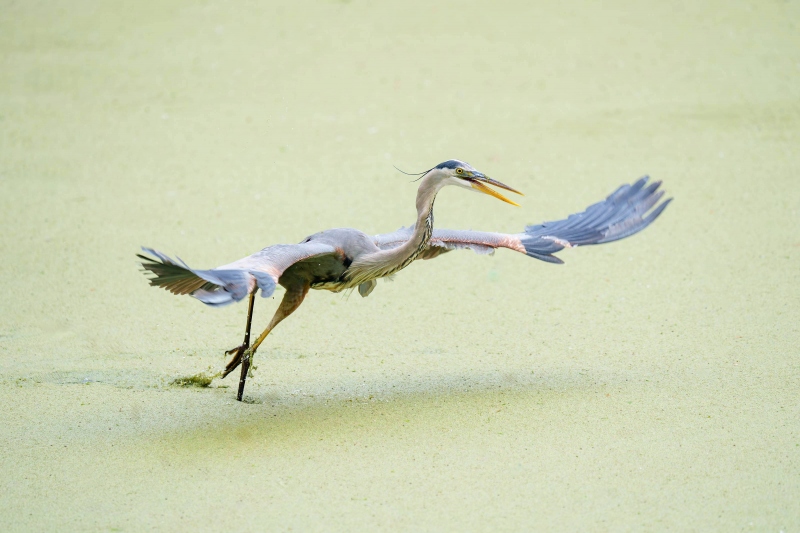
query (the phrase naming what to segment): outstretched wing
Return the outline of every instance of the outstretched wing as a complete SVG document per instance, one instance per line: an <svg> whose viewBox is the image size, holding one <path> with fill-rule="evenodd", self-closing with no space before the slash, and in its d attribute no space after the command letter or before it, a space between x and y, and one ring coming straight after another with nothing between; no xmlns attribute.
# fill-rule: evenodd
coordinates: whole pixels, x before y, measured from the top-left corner
<svg viewBox="0 0 800 533"><path fill-rule="evenodd" d="M313 260L319 263L330 263L329 270L342 263L343 255L340 250L328 244L316 242L305 242L300 244L270 246L256 253L232 263L208 270L192 269L180 259L174 260L162 253L152 249L142 248L156 259L139 254L143 270L148 273L151 285L161 287L175 294L188 294L209 305L216 306L226 305L242 299L257 287L261 289L263 298L271 296L283 273L294 265Z"/></svg>
<svg viewBox="0 0 800 533"><path fill-rule="evenodd" d="M582 212L571 215L565 219L526 227L524 233L512 234L459 230L434 229L428 248L419 257L423 259L431 259L451 250L467 248L481 254L491 254L497 248L508 248L547 262L561 264L562 260L552 255L566 247L574 247L615 241L639 232L655 220L672 200L667 200L656 206L663 195L663 191L658 191L661 181L647 185L648 177L644 177L633 184L621 186L603 201L592 205ZM375 244L382 249L389 249L400 245L412 235L412 228L402 228L394 232L373 237Z"/></svg>

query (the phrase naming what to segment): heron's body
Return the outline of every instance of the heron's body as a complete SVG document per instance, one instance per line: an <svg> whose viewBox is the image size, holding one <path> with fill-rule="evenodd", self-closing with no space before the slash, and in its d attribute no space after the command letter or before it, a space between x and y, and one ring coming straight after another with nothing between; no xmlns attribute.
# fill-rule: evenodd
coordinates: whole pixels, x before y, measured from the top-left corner
<svg viewBox="0 0 800 533"><path fill-rule="evenodd" d="M152 273L151 284L162 287L175 294L189 294L210 306L225 305L251 297L244 343L228 353L236 353L221 375L226 376L241 363L242 367L238 397L240 401L252 355L273 328L299 306L310 289L322 289L336 292L357 287L362 296L367 297L376 286L377 279L395 274L418 259L430 259L454 249L469 248L478 253L491 253L497 248L507 248L547 262L562 263L552 254L566 248L614 241L636 233L651 223L664 210L669 200L656 206L664 192L658 190L659 182L648 185L645 177L631 185L624 185L605 200L563 220L527 227L524 232L515 234L433 229L433 206L437 194L445 185L456 185L477 190L511 203L508 199L482 184L487 183L515 192L519 192L487 177L461 161L451 160L437 166L424 174L417 193L417 218L414 225L388 234L371 236L352 228L331 229L314 234L295 245L274 245L232 263L209 270L195 270L152 249L144 249L158 259L140 255L144 269ZM258 289L264 297L271 296L279 283L287 291L270 323L251 348L249 341L254 297Z"/></svg>
<svg viewBox="0 0 800 533"><path fill-rule="evenodd" d="M277 245L266 248L252 255L220 268L225 269L247 271L257 270L264 265L291 261L292 265L282 272L274 271L279 285L286 288L300 281L307 282L312 289L325 289L336 292L358 285L345 277L353 262L367 254L381 251L366 234L358 230L350 228L335 228L311 235L296 245ZM309 257L295 262L295 258L298 254Z"/></svg>

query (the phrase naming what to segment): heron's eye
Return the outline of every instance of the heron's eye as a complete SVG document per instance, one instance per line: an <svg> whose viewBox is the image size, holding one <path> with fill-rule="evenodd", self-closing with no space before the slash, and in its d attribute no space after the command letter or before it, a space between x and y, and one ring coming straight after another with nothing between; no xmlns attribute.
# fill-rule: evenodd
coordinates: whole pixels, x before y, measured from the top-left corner
<svg viewBox="0 0 800 533"><path fill-rule="evenodd" d="M459 174L463 174L463 169L459 167L459 168L456 169L456 173Z"/></svg>

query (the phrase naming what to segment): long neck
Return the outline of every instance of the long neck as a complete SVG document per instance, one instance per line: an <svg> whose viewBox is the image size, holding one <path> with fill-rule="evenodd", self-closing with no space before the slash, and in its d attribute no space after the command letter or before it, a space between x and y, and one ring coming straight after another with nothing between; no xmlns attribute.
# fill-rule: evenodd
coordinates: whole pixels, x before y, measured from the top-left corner
<svg viewBox="0 0 800 533"><path fill-rule="evenodd" d="M435 199L439 189L434 183L422 183L419 187L416 200L417 216L413 232L409 240L402 245L394 249L386 251L385 258L389 259L388 263L398 262L401 266L397 270L403 268L412 262L426 247L432 235L434 218L433 211Z"/></svg>
<svg viewBox="0 0 800 533"><path fill-rule="evenodd" d="M441 186L441 180L431 172L423 178L418 190L416 200L417 218L412 235L404 244L395 248L372 253L360 260L355 261L351 267L351 279L360 282L390 275L408 266L426 247L431 237L433 230L433 209L435 198Z"/></svg>

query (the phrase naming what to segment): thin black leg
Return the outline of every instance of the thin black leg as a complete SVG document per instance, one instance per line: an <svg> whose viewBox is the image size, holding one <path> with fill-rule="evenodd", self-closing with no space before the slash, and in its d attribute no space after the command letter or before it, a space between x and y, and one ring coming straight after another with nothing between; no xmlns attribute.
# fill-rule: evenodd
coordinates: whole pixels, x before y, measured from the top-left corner
<svg viewBox="0 0 800 533"><path fill-rule="evenodd" d="M248 348L250 343L250 336L252 319L254 307L255 296L257 289L250 294L248 308L248 312L246 326L245 335L243 345L246 348Z"/></svg>
<svg viewBox="0 0 800 533"><path fill-rule="evenodd" d="M250 345L250 336L252 319L254 304L255 294L254 290L250 297L248 308L248 314L244 341L242 345L246 352ZM242 366L237 397L238 402L242 400L247 374L250 366L250 357L246 355L242 362Z"/></svg>
<svg viewBox="0 0 800 533"><path fill-rule="evenodd" d="M248 371L250 366L250 358L248 354L242 361L241 366L241 371L238 390L237 395L237 400L241 402L242 401L244 389Z"/></svg>
<svg viewBox="0 0 800 533"><path fill-rule="evenodd" d="M224 378L238 366L242 361L242 357L244 353L250 346L250 338L251 328L254 306L255 296L258 289L256 289L250 294L245 334L243 344L225 352L226 355L234 355L227 364L225 369L221 377Z"/></svg>

